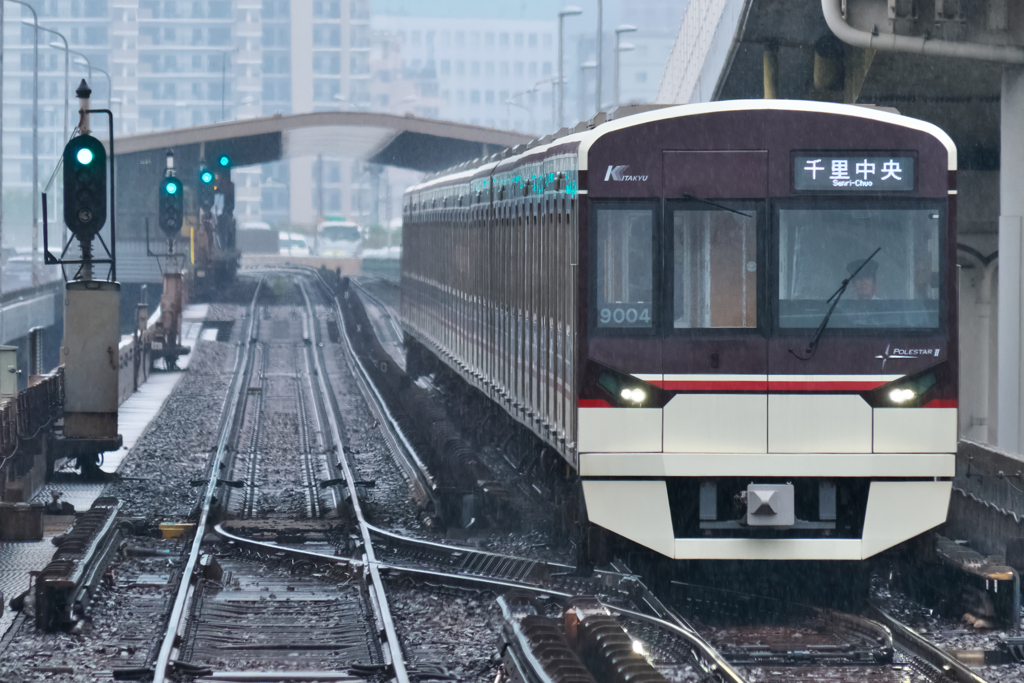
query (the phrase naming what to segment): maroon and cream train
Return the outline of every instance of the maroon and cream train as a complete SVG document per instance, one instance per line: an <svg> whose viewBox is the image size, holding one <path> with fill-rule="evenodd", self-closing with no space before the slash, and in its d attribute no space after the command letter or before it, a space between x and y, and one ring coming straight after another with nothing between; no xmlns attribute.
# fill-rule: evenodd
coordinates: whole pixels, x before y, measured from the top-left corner
<svg viewBox="0 0 1024 683"><path fill-rule="evenodd" d="M955 147L948 136L928 123L870 108L809 102L763 100L678 106L632 115L457 167L409 190L404 198L402 312L405 331L560 453L581 481L589 521L672 558L862 560L945 521L957 442L957 317L955 281Z"/></svg>

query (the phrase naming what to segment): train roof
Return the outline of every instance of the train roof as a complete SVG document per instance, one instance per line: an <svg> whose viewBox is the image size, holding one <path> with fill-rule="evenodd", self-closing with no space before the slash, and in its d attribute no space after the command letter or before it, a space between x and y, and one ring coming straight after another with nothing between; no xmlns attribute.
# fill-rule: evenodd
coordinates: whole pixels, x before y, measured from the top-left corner
<svg viewBox="0 0 1024 683"><path fill-rule="evenodd" d="M589 122L581 122L572 132L562 129L559 134L549 135L524 145L518 145L491 156L466 162L454 167L427 177L424 182L410 188L409 192L464 182L480 175L487 175L498 167L519 166L533 158L550 156L559 146L578 154L580 170L588 170L588 151L595 142L607 133L659 120L711 113L749 110L814 112L841 115L879 121L920 131L935 137L947 149L948 171L957 170L957 151L954 142L947 133L934 124L878 107L803 100L729 100L706 103L664 106L593 124L602 114Z"/></svg>

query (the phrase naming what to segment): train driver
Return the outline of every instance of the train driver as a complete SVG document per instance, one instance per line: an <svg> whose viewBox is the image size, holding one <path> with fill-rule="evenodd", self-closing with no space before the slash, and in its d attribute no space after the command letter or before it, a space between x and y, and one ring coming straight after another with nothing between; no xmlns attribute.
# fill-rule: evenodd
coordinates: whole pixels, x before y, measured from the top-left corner
<svg viewBox="0 0 1024 683"><path fill-rule="evenodd" d="M851 283L856 298L860 300L880 300L876 293L877 285L876 277L878 269L878 264L873 261L866 263ZM846 266L848 273L852 274L863 264L863 259L859 259L851 262Z"/></svg>

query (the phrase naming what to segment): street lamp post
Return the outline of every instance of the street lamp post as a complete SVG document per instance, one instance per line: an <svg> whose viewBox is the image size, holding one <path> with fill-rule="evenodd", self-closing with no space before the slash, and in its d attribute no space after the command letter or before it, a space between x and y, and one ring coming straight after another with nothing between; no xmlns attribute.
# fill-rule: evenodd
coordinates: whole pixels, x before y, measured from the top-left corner
<svg viewBox="0 0 1024 683"><path fill-rule="evenodd" d="M98 71L104 75L108 82L108 104L107 108L110 109L112 98L111 99L112 89L112 81L109 73L102 69L93 65L85 54L72 50L70 52L79 56L73 62L77 64L88 68L88 77L90 84L92 81L92 71ZM51 47L55 47L55 43L50 43Z"/></svg>
<svg viewBox="0 0 1024 683"><path fill-rule="evenodd" d="M586 119L585 102L584 98L585 92L585 75L587 70L596 69L598 64L594 61L589 61L581 64L579 68L580 75L578 83L579 91L577 99L579 112L579 120L582 121Z"/></svg>
<svg viewBox="0 0 1024 683"><path fill-rule="evenodd" d="M597 22L596 45L596 65L595 106L595 112L602 112L601 89L603 59L602 52L603 30L603 0L597 0Z"/></svg>
<svg viewBox="0 0 1024 683"><path fill-rule="evenodd" d="M623 45L620 41L622 34L637 31L636 27L628 24L624 24L617 27L615 31L615 51L614 74L614 106L618 108L620 101L620 53L633 50L634 46L627 43Z"/></svg>
<svg viewBox="0 0 1024 683"><path fill-rule="evenodd" d="M117 117L120 122L119 130L123 135L124 131L124 123L121 117L122 109L121 107L122 103L122 98L110 98L110 104L118 104L118 110Z"/></svg>
<svg viewBox="0 0 1024 683"><path fill-rule="evenodd" d="M33 58L33 96L32 119L32 196L31 201L32 207L33 283L37 280L35 264L35 260L37 256L38 236L39 169L38 154L38 49L38 30L34 31ZM32 12L34 20L31 24L36 27L38 19L35 9L30 5L20 0L6 0L27 8Z"/></svg>
<svg viewBox="0 0 1024 683"><path fill-rule="evenodd" d="M564 57L563 53L564 33L564 18L568 16L574 16L582 14L582 9L575 6L568 6L558 12L559 25L558 30L558 112L556 128L561 128L564 118L564 72L563 65Z"/></svg>
<svg viewBox="0 0 1024 683"><path fill-rule="evenodd" d="M2 252L3 232L3 201L2 197L3 175L2 168L3 150L2 139L3 135L2 116L3 92L3 61L2 59L4 43L3 29L4 7L2 0L0 0L0 252ZM2 255L0 255L0 292L2 292ZM0 318L0 337L3 337L3 331L2 318Z"/></svg>
<svg viewBox="0 0 1024 683"><path fill-rule="evenodd" d="M41 26L36 19L34 23L23 20L25 24L34 26L37 36L40 29L61 38L62 44L58 44L59 48L64 50L65 92L63 137L60 144L55 147L61 151L68 141L68 134L69 112L70 107L69 100L70 85L69 78L70 54L67 38L58 31ZM35 266L38 252L38 228L33 227L33 285L38 284L38 277ZM64 227L64 238L66 242L67 226Z"/></svg>
<svg viewBox="0 0 1024 683"><path fill-rule="evenodd" d="M23 24L35 26L39 30L54 34L61 39L62 44L58 44L60 49L63 49L65 54L65 89L64 133L62 143L58 146L61 150L68 141L69 94L70 92L69 73L70 53L67 40L62 34L55 30L47 28L27 20L23 20Z"/></svg>

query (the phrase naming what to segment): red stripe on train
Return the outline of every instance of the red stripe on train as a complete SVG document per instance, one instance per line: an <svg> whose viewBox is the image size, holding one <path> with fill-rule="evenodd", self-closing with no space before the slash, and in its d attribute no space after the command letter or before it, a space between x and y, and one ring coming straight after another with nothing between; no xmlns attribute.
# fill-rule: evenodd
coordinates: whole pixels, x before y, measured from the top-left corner
<svg viewBox="0 0 1024 683"><path fill-rule="evenodd" d="M612 407L611 404L604 400L600 399L578 399L578 407L595 408L599 408Z"/></svg>
<svg viewBox="0 0 1024 683"><path fill-rule="evenodd" d="M768 386L767 381L703 381L670 380L666 381L653 381L649 383L671 391L766 391Z"/></svg>
<svg viewBox="0 0 1024 683"><path fill-rule="evenodd" d="M655 381L649 382L669 391L714 391L737 392L762 392L766 391L787 392L820 392L824 393L841 391L854 392L871 391L888 382L882 381L834 381L830 382L770 381Z"/></svg>
<svg viewBox="0 0 1024 683"><path fill-rule="evenodd" d="M958 408L958 399L933 399L924 405L925 408Z"/></svg>
<svg viewBox="0 0 1024 683"><path fill-rule="evenodd" d="M889 382L883 381L847 381L821 382L779 381L769 383L769 389L773 391L816 392L845 391L871 391Z"/></svg>

